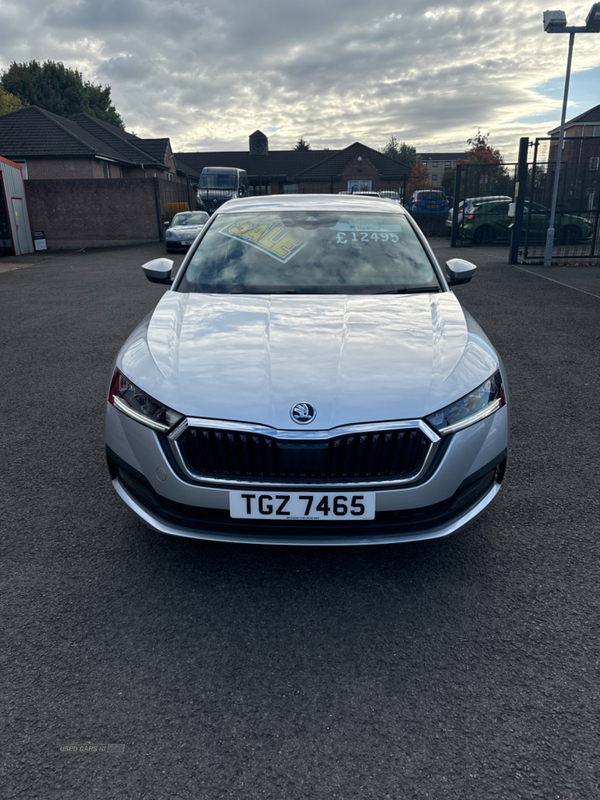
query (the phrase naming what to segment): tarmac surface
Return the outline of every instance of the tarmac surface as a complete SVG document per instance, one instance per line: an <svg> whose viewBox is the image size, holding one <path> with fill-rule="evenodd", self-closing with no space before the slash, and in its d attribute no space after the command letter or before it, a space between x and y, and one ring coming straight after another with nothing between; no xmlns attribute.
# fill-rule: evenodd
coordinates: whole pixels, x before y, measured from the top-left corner
<svg viewBox="0 0 600 800"><path fill-rule="evenodd" d="M104 461L103 418L108 377L118 348L165 290L144 280L140 264L165 253L160 244L61 254L49 251L17 259L0 258L0 345L2 349L0 494L2 597L0 796L5 800L146 800L334 800L592 800L600 796L599 698L600 412L600 267L510 267L505 249L450 249L446 240L432 240L439 261L462 256L479 265L475 279L455 291L503 355L511 388L511 441L506 478L497 500L472 527L449 539L405 545L321 549L227 545L172 538L145 530L114 493Z"/></svg>

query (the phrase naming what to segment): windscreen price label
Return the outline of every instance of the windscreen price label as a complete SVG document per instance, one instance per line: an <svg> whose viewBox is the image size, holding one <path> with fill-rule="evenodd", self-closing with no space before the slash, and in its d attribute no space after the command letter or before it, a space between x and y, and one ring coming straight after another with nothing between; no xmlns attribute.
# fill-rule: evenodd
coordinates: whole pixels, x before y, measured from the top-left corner
<svg viewBox="0 0 600 800"><path fill-rule="evenodd" d="M360 520L370 520L375 518L375 493L347 494L304 492L292 493L281 491L254 492L250 491L230 491L230 514L231 518L321 521Z"/></svg>
<svg viewBox="0 0 600 800"><path fill-rule="evenodd" d="M338 222L331 230L336 233L336 244L380 242L388 242L399 243L402 232L401 228L397 224L370 223L363 221L357 221L356 223L350 222Z"/></svg>
<svg viewBox="0 0 600 800"><path fill-rule="evenodd" d="M353 242L362 242L379 241L386 242L390 241L395 243L399 242L399 237L397 233L377 232L369 232L353 231L348 233L340 231L336 233L336 244L347 244Z"/></svg>

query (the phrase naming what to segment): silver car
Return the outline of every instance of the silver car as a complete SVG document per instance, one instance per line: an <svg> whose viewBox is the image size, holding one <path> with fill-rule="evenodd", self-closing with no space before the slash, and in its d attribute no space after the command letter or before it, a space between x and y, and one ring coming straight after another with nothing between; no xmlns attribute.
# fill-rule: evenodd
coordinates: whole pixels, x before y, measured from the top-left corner
<svg viewBox="0 0 600 800"><path fill-rule="evenodd" d="M336 195L290 195L239 199L225 203L210 220L171 281L172 261L162 257L143 266L147 279L170 286L153 311L135 328L116 358L107 400L106 443L109 469L116 492L150 529L174 535L233 542L305 545L381 544L435 538L452 534L473 521L496 497L505 471L508 436L508 385L500 357L449 287L470 281L476 267L461 259L449 260L443 272L428 244L405 210L387 200Z"/></svg>
<svg viewBox="0 0 600 800"><path fill-rule="evenodd" d="M182 250L186 250L190 247L209 219L209 213L202 211L187 211L176 213L165 233L166 252Z"/></svg>

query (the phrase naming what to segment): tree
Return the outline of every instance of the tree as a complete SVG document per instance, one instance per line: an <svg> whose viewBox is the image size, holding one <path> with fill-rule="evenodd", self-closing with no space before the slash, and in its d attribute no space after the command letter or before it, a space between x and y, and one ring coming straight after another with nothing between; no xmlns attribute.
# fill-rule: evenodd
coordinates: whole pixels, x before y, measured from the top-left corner
<svg viewBox="0 0 600 800"><path fill-rule="evenodd" d="M492 148L488 140L490 133L482 134L479 129L476 135L467 140L467 143L470 147L465 154L467 163L474 163L481 164L485 163L494 164L503 164L504 162L499 150Z"/></svg>
<svg viewBox="0 0 600 800"><path fill-rule="evenodd" d="M25 105L35 105L62 116L68 117L78 113L84 113L123 128L123 121L110 101L110 87L104 87L83 81L83 76L79 71L65 67L61 62L47 61L41 64L34 60L28 63L13 62L5 73L1 75L0 82L6 91L16 96Z"/></svg>
<svg viewBox="0 0 600 800"><path fill-rule="evenodd" d="M429 172L428 168L423 166L422 162L419 158L416 163L415 167L413 168L411 176L408 182L408 189L409 193L419 190L428 189L432 187L429 181Z"/></svg>
<svg viewBox="0 0 600 800"><path fill-rule="evenodd" d="M504 165L504 160L499 150L492 148L489 142L489 133L483 134L478 130L477 134L466 141L469 146L464 159L457 159L457 163L461 165L461 177L460 198L497 195L512 196L513 188L513 181ZM444 173L442 180L442 189L446 195L450 196L454 195L456 168Z"/></svg>
<svg viewBox="0 0 600 800"><path fill-rule="evenodd" d="M456 166L443 174L441 181L441 187L444 194L448 197L453 197L454 193L456 176Z"/></svg>
<svg viewBox="0 0 600 800"><path fill-rule="evenodd" d="M111 90L109 86L102 88L98 85L94 85L87 81L84 85L87 95L87 102L89 106L89 111L85 112L91 116L109 123L121 128L125 128L121 118L111 102L110 95Z"/></svg>
<svg viewBox="0 0 600 800"><path fill-rule="evenodd" d="M14 95L6 91L2 85L0 85L0 116L20 109L24 107L24 104Z"/></svg>
<svg viewBox="0 0 600 800"><path fill-rule="evenodd" d="M399 143L395 136L391 135L389 140L381 152L385 155L413 167L416 165L416 148L404 142Z"/></svg>
<svg viewBox="0 0 600 800"><path fill-rule="evenodd" d="M302 136L297 140L296 144L292 151L306 151L311 150L311 146L309 142L307 142Z"/></svg>

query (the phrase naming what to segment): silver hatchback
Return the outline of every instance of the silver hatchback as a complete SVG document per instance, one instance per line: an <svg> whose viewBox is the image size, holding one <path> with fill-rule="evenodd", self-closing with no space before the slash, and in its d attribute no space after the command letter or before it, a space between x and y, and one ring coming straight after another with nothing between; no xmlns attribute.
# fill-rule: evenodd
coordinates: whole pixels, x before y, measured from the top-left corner
<svg viewBox="0 0 600 800"><path fill-rule="evenodd" d="M382 544L440 537L456 532L474 520L497 495L505 470L508 436L508 390L502 361L479 326L462 307L449 286L470 281L476 267L460 259L451 259L443 272L428 244L405 210L385 199L298 194L233 200L223 205L201 232L172 282L171 261L165 258L143 265L147 279L169 286L153 312L135 328L116 358L107 399L105 447L114 488L130 509L153 530L175 535L234 542L306 545Z"/></svg>
<svg viewBox="0 0 600 800"><path fill-rule="evenodd" d="M209 219L209 213L202 211L185 211L175 214L165 233L165 243L167 252L182 250L188 250Z"/></svg>

